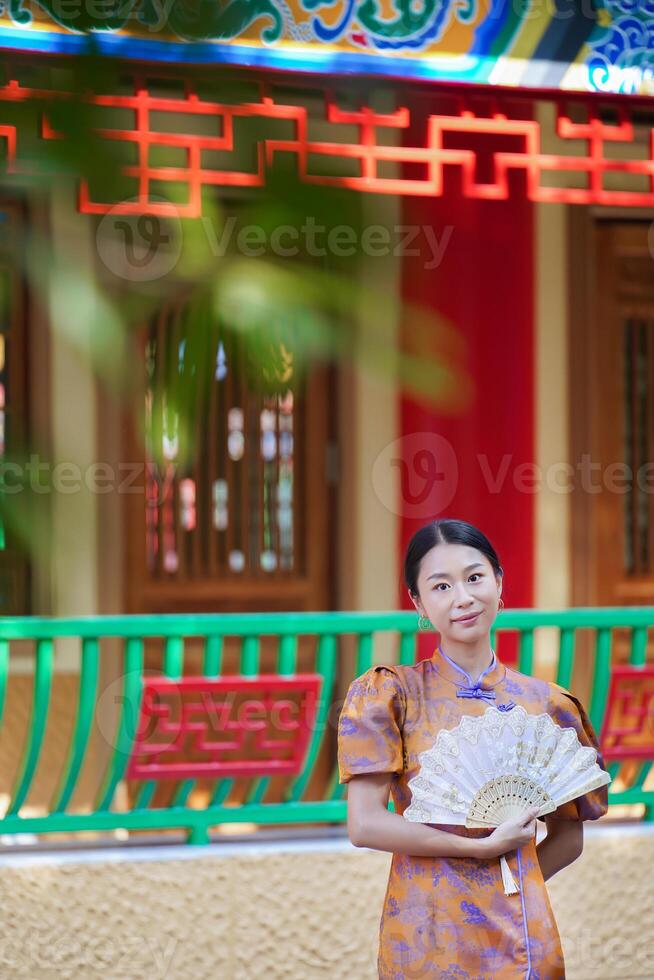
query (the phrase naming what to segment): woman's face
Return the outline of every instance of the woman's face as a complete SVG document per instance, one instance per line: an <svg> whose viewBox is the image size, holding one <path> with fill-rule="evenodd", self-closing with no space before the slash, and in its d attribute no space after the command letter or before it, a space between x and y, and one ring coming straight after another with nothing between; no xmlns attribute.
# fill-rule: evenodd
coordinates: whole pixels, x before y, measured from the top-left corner
<svg viewBox="0 0 654 980"><path fill-rule="evenodd" d="M488 633L497 614L502 587L501 577L496 576L488 559L477 549L465 545L441 543L435 546L422 559L417 585L419 594L418 599L411 597L416 609L430 620L433 626L443 637L458 642L475 642Z"/></svg>

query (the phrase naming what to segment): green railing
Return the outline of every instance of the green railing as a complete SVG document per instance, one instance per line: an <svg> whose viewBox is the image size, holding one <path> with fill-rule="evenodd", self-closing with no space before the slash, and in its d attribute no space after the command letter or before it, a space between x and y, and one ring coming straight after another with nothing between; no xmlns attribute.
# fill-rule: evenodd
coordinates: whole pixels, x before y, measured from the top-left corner
<svg viewBox="0 0 654 980"><path fill-rule="evenodd" d="M350 681L376 662L414 663L416 654L416 616L410 613L339 613L227 614L103 617L58 620L31 618L0 619L0 725L4 714L13 644L31 640L31 716L8 805L0 822L0 834L94 831L184 829L190 843L207 843L210 827L228 823L252 823L258 825L343 822L346 818L345 787L338 783L335 750L339 700ZM292 676L298 668L298 644L311 644L311 670L322 675L323 689L301 772L287 783L283 802L264 802L271 778L252 777L245 798L236 805L229 801L235 779L215 779L205 806L189 806L196 779L179 779L167 806L153 806L156 781L143 780L132 795L132 808L117 808L117 790L124 778L134 733L135 713L140 705L146 646L154 640L163 645L158 671L169 679L183 677L188 646L201 647L199 669L206 677L221 677L225 639L238 644L239 672L254 677L260 670L262 637L274 637L276 664L265 669ZM542 673L535 640L541 630L553 631L556 681L569 688L578 651L578 630L591 631L591 644L583 649L591 657L590 672L589 713L598 733L601 728L610 677L613 630L625 628L630 641L630 661L634 666L645 665L649 626L654 624L654 608L629 607L558 611L506 610L498 618L492 639L501 658L511 642L518 643L518 668L527 673ZM74 638L79 650L77 703L69 706L74 716L71 739L61 760L57 789L43 814L24 815L44 751L55 668L55 648L63 638ZM92 805L76 811L70 807L86 760L107 656L118 677L120 709L114 736ZM653 761L641 763L630 785L611 791L611 803L644 803L646 819L654 812L654 792L644 788ZM310 798L307 791L320 751L330 751L325 740L331 745L331 771L321 798ZM381 654L376 644L383 635L393 636L391 657L387 639ZM14 737L4 724L0 731L0 740ZM119 649L105 649L110 637ZM509 634L517 634L517 642L508 640ZM307 669L305 652L302 669Z"/></svg>

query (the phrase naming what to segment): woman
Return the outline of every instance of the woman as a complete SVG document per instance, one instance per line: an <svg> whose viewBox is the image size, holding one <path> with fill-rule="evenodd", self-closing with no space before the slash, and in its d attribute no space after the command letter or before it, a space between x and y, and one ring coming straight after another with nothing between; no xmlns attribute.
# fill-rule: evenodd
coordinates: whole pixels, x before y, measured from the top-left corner
<svg viewBox="0 0 654 980"><path fill-rule="evenodd" d="M584 820L600 818L607 810L606 786L568 803L544 818L548 836L536 847L534 808L523 819L508 821L491 831L411 823L402 816L410 801L409 781L419 770L418 754L432 746L440 729L454 729L464 715L480 715L491 704L508 711L517 704L534 714L547 713L562 727L574 727L582 745L599 746L581 702L560 686L525 675L502 664L490 647L490 631L501 603L503 572L494 548L482 532L462 520L438 520L416 532L406 551L404 579L423 626L431 625L441 635L441 645L430 658L412 666L374 666L350 684L340 717L338 753L340 783L348 782L348 832L354 845L392 852L393 856L380 926L378 969L381 980L402 980L416 977L443 980L556 980L565 976L560 940L544 881L582 854ZM521 892L505 895L498 857L504 854ZM387 811L389 792L393 797L395 813Z"/></svg>

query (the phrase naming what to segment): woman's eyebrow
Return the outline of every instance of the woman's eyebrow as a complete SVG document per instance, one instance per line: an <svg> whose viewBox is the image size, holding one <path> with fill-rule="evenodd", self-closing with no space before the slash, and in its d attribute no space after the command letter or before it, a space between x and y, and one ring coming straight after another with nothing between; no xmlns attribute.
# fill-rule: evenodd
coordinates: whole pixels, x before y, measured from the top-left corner
<svg viewBox="0 0 654 980"><path fill-rule="evenodd" d="M434 578L443 578L448 579L451 577L447 574L442 572L435 572L427 577L427 581ZM481 563L474 563L464 568L464 573L470 571L475 568L483 567Z"/></svg>

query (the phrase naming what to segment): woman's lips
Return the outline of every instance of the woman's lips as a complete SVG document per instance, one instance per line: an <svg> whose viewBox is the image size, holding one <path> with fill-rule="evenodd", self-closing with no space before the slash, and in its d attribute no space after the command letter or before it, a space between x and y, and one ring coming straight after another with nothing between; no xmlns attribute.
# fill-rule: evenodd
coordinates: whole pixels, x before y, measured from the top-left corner
<svg viewBox="0 0 654 980"><path fill-rule="evenodd" d="M456 623L465 624L473 623L480 616L480 612L466 616L453 621Z"/></svg>

